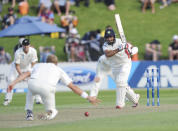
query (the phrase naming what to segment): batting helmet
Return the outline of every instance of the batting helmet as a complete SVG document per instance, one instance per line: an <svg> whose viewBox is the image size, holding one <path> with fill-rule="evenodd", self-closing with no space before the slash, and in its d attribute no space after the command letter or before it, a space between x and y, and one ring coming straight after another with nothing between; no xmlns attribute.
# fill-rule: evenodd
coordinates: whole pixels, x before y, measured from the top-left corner
<svg viewBox="0 0 178 131"><path fill-rule="evenodd" d="M104 37L106 42L108 42L108 44L112 44L116 41L115 40L115 33L113 29L107 29L106 28ZM107 39L111 37L113 37L114 39L113 40L109 40Z"/></svg>

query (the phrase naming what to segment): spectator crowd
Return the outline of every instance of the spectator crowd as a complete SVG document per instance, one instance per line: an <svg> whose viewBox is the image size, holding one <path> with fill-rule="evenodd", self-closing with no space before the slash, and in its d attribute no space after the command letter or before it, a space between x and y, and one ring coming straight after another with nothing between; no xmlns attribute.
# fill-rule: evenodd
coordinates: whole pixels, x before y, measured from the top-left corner
<svg viewBox="0 0 178 131"><path fill-rule="evenodd" d="M105 30L102 31L101 29L91 30L86 31L84 35L80 36L77 28L79 24L78 18L75 11L71 10L71 6L74 5L79 8L83 2L85 7L90 7L90 0L39 0L36 10L37 12L36 16L40 18L42 22L45 22L52 25L59 24L66 31L60 34L60 38L65 38L65 42L64 51L67 55L67 59L69 62L84 61L97 61L99 57L103 54L102 46L105 40L103 35ZM2 29L6 29L9 26L14 24L17 19L17 15L14 9L18 4L18 10L21 15L27 15L29 11L30 7L27 0L3 0L0 3L0 12L2 12L2 5L8 2L11 2L11 6L8 9L8 13L2 17L1 21L1 25ZM152 60L154 61L161 60L162 56L162 43L158 40L153 40L150 42L145 44L145 51L144 60ZM174 35L168 49L169 60L178 60L178 35ZM55 46L49 46L45 47L40 45L39 50L40 58L40 62L46 62L47 55L56 54ZM155 8L154 3L155 5L156 0L137 0L141 2L141 10L144 14L147 9L151 9L151 13L155 13ZM0 64L7 64L11 62L11 58L10 54L5 51L4 47L0 46ZM114 0L95 0L96 4L103 2L107 6L108 10L112 11L116 9L116 4ZM172 3L178 2L178 0L158 0L161 4L160 9L162 9L168 6ZM15 48L21 47L21 41L25 38L19 38L19 42ZM57 16L60 20L59 23L55 23L55 19L56 19L54 14L57 14ZM107 26L106 29L111 27L112 26ZM138 60L138 57L134 60Z"/></svg>

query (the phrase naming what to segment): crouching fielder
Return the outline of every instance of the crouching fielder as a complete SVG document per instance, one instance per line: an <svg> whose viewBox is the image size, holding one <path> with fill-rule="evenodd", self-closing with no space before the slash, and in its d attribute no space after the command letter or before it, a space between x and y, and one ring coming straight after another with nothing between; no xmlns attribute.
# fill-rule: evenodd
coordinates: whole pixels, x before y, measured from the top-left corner
<svg viewBox="0 0 178 131"><path fill-rule="evenodd" d="M45 119L50 120L54 118L58 113L57 109L56 111L55 100L55 91L56 85L60 79L65 85L66 85L75 93L79 95L83 98L88 99L92 104L96 104L100 101L97 99L95 99L89 96L88 95L88 94L76 86L72 84L72 81L68 76L61 68L57 66L58 61L57 57L53 55L49 55L47 59L47 63L40 63L35 65L31 72L27 72L21 75L14 81L9 85L8 90L8 91L12 90L12 89L16 83L20 81L29 76L30 76L30 78L28 82L28 90L26 98L26 104L25 108L27 112L26 120L33 120L33 112L32 114L33 106L33 97L35 94L39 94L41 96L44 103L45 108L47 112L48 113L42 116L41 117L40 115L41 119Z"/></svg>
<svg viewBox="0 0 178 131"><path fill-rule="evenodd" d="M140 95L135 93L130 87L127 82L130 73L131 65L131 58L130 56L132 52L130 47L129 49L129 45L124 45L120 39L115 38L115 34L113 30L111 29L106 29L105 34L105 42L103 46L103 49L109 63L111 67L114 81L115 81L117 87L116 90L116 108L123 108L125 105L125 99L126 97L136 105L138 104L139 99Z"/></svg>

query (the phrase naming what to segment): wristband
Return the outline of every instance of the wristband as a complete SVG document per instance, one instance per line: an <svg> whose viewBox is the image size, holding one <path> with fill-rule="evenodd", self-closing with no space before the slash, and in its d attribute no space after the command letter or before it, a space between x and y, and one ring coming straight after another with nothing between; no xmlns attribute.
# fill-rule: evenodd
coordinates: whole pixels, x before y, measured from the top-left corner
<svg viewBox="0 0 178 131"><path fill-rule="evenodd" d="M88 94L86 92L82 92L81 97L85 99L89 98L88 97Z"/></svg>

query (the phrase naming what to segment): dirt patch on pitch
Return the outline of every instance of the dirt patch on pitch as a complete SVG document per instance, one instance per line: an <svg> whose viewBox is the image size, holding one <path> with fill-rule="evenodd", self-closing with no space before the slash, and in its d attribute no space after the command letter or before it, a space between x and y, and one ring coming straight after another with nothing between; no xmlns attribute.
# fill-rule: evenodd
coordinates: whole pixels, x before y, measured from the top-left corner
<svg viewBox="0 0 178 131"><path fill-rule="evenodd" d="M59 113L55 119L53 120L48 121L44 120L38 120L37 118L37 114L38 113L34 114L34 121L26 121L25 119L25 115L24 113L8 114L1 114L0 117L0 128L12 128L29 127L41 125L48 125L58 123L75 122L75 121L92 119L110 117L115 117L123 115L138 114L153 112L162 112L166 111L177 110L178 109L178 105L162 105L159 107L154 107L138 106L137 108L133 108L128 106L123 109L119 110L114 108L110 106L104 106L92 107L84 108L86 107L80 108L70 108L72 109L67 108L63 108L59 110ZM87 112L85 111L89 112L89 117L86 118L84 115L84 112Z"/></svg>

